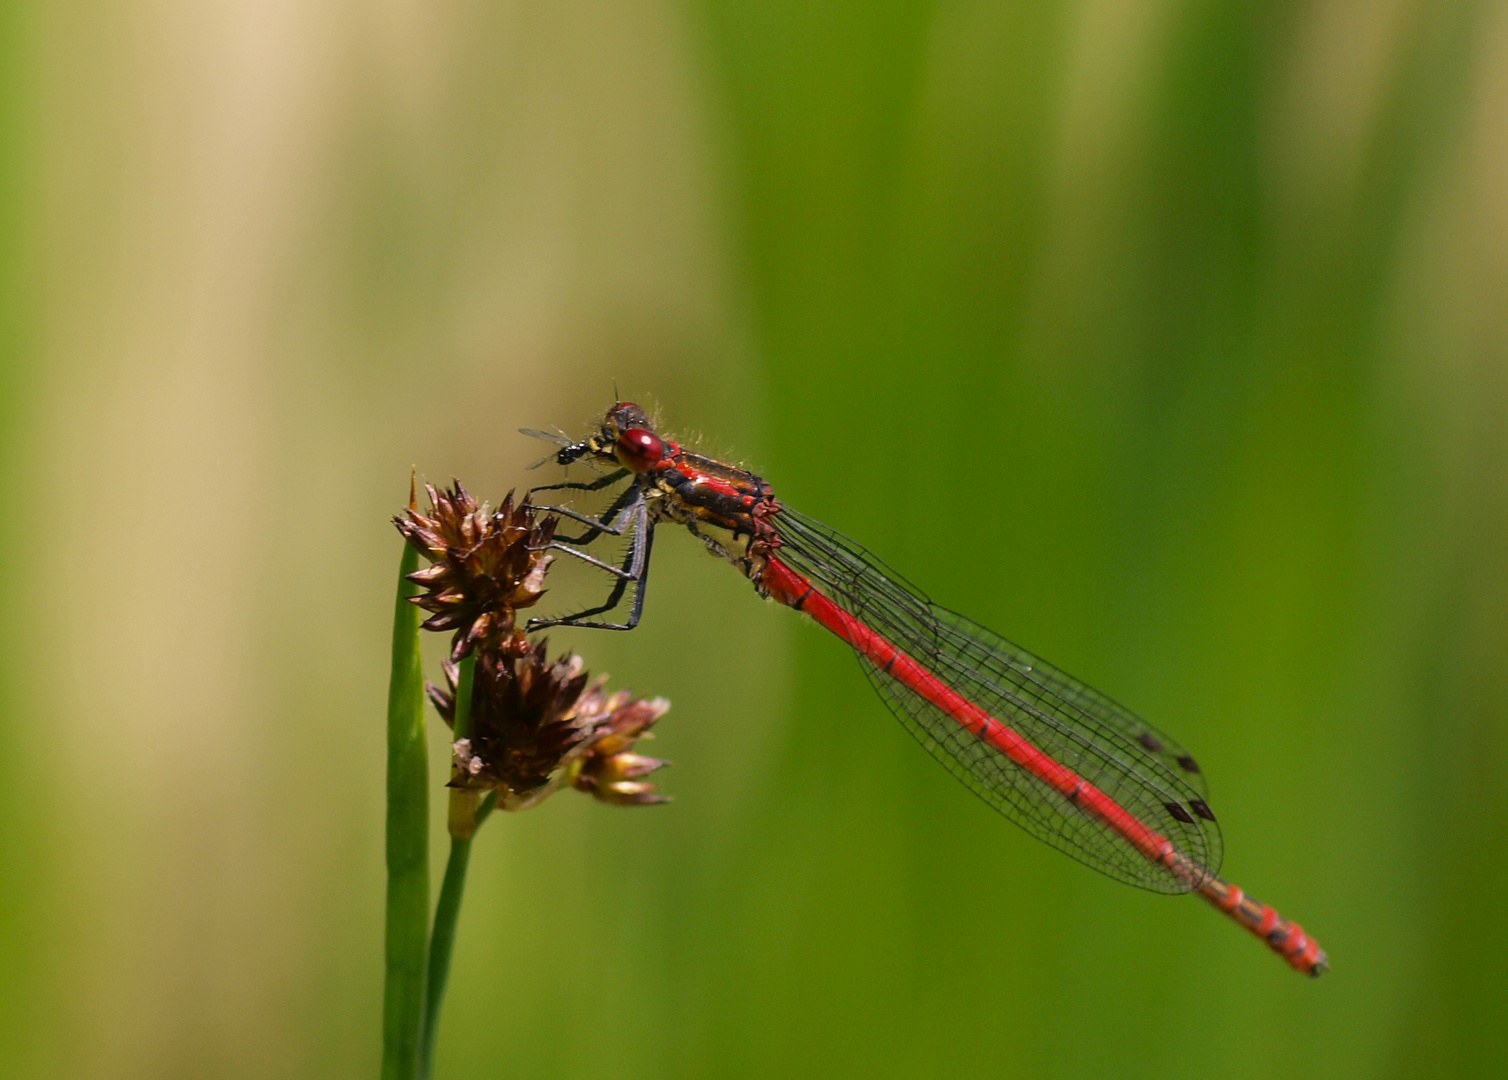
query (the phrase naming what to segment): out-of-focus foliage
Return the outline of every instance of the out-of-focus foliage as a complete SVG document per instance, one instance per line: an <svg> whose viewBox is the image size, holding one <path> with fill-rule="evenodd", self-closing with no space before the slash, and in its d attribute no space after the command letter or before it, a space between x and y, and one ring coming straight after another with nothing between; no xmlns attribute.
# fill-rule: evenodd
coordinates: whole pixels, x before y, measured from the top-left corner
<svg viewBox="0 0 1508 1080"><path fill-rule="evenodd" d="M0 741L0 1073L24 1078L373 1076L380 1050L383 726L391 581L409 465L498 501L543 451L514 428L589 424L613 393L660 404L668 427L760 468L786 500L863 541L931 592L1125 700L1194 747L1210 775L1231 877L1317 934L1335 970L1310 984L1200 904L1122 888L1028 839L958 787L891 720L840 643L768 604L683 535L660 538L644 627L631 635L558 634L614 683L675 702L657 730L673 805L619 813L580 798L489 821L475 844L437 1067L439 1076L1478 1076L1502 1073L1508 772L1508 11L1502 3L789 3L251 3L28 3L0 13L0 378L6 558ZM435 830L443 826L443 725L434 724Z"/></svg>

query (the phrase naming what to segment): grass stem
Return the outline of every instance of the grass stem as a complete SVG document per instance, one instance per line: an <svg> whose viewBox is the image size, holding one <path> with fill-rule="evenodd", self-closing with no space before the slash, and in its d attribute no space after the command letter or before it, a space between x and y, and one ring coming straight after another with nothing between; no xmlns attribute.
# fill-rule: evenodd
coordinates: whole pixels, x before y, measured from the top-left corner
<svg viewBox="0 0 1508 1080"><path fill-rule="evenodd" d="M471 722L470 711L475 673L476 658L474 654L460 661L458 667L453 732L453 740L469 739L471 735ZM474 833L476 826L477 794L474 790L462 788L452 788L450 792L447 826L452 839L467 839Z"/></svg>

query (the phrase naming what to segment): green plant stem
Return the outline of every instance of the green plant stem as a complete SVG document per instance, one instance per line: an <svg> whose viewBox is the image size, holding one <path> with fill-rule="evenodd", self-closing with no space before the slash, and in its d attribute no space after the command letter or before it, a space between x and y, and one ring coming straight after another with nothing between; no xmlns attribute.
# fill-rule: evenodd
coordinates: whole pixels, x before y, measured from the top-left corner
<svg viewBox="0 0 1508 1080"><path fill-rule="evenodd" d="M387 774L386 866L387 872L382 1080L410 1080L417 1065L424 1010L429 884L428 859L428 778L424 712L424 685L420 647L420 612L408 599L419 591L406 577L418 568L418 554L406 543L400 563L394 619L387 726L388 755Z"/></svg>
<svg viewBox="0 0 1508 1080"><path fill-rule="evenodd" d="M457 668L457 682L453 736L455 740L468 739L471 735L471 721L470 712L475 674L476 658L474 653L460 661Z"/></svg>
<svg viewBox="0 0 1508 1080"><path fill-rule="evenodd" d="M423 1028L421 1038L419 1080L428 1080L432 1075L440 1012L444 1001L460 908L465 885L472 836L452 837L449 857L437 906L429 950L429 968ZM495 805L495 793L489 793L476 810L473 831L489 816Z"/></svg>
<svg viewBox="0 0 1508 1080"><path fill-rule="evenodd" d="M471 732L470 710L475 674L475 654L462 659L458 666L453 729L453 738L457 741L470 738ZM453 839L467 839L474 833L476 826L477 794L471 789L455 787L451 789L449 798L447 828Z"/></svg>

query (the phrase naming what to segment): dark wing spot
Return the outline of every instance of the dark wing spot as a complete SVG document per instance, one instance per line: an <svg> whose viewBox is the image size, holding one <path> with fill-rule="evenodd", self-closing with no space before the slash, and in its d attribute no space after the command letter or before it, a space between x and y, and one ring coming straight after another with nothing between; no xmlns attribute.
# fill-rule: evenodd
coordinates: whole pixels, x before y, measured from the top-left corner
<svg viewBox="0 0 1508 1080"><path fill-rule="evenodd" d="M1189 755L1185 754L1176 759L1179 766L1187 772L1196 773L1200 773L1201 769L1195 760Z"/></svg>
<svg viewBox="0 0 1508 1080"><path fill-rule="evenodd" d="M1148 750L1154 753L1160 753L1163 749L1163 744L1154 736L1150 733L1144 732L1138 736L1138 741Z"/></svg>
<svg viewBox="0 0 1508 1080"><path fill-rule="evenodd" d="M1194 819L1189 813L1181 804L1174 802L1164 804L1166 808L1172 816L1181 822L1188 824L1194 824Z"/></svg>
<svg viewBox="0 0 1508 1080"><path fill-rule="evenodd" d="M1203 800L1197 799L1193 799L1189 801L1189 805L1198 816L1210 821L1216 821L1215 816L1209 806Z"/></svg>

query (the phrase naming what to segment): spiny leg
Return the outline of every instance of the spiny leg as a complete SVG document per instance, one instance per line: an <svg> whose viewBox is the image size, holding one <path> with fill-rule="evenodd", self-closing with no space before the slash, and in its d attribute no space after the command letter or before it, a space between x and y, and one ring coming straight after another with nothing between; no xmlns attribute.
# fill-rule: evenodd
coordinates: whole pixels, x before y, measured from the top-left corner
<svg viewBox="0 0 1508 1080"><path fill-rule="evenodd" d="M737 562L738 556L716 538L702 531L694 521L686 521L686 526L689 532L703 543L711 554L725 559L730 562Z"/></svg>
<svg viewBox="0 0 1508 1080"><path fill-rule="evenodd" d="M627 513L624 514L624 523L616 526L610 525L610 521L619 514L637 497L643 498L638 485L629 485L599 517L592 517L578 513L565 507L543 505L535 507L537 511L555 514L593 527L578 537L558 537L559 542L577 545L588 544L604 534L621 537L627 528Z"/></svg>
<svg viewBox="0 0 1508 1080"><path fill-rule="evenodd" d="M529 630L558 626L604 629L623 631L635 629L641 619L647 583L649 560L649 552L652 547L653 525L647 527L645 534L644 563L637 579L618 578L606 602L564 618L545 620L531 620ZM626 590L629 580L636 580L636 590L627 622L617 623L591 620L586 617L617 609Z"/></svg>
<svg viewBox="0 0 1508 1080"><path fill-rule="evenodd" d="M531 631L556 626L622 630L630 630L637 626L642 614L655 525L649 520L647 504L641 501L634 513L635 525L634 540L622 569L610 565L569 547L552 543L548 546L575 556L613 575L616 579L607 599L603 604L564 617L551 619L531 619L526 628ZM635 594L630 614L625 624L590 620L589 616L611 611L618 607L630 581L635 583Z"/></svg>
<svg viewBox="0 0 1508 1080"><path fill-rule="evenodd" d="M611 485L629 475L629 469L618 469L590 482L563 482L555 484L538 486L530 489L526 497L531 496L537 491L562 490L595 491Z"/></svg>

